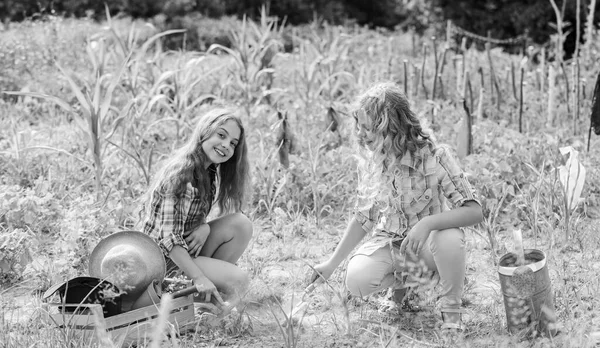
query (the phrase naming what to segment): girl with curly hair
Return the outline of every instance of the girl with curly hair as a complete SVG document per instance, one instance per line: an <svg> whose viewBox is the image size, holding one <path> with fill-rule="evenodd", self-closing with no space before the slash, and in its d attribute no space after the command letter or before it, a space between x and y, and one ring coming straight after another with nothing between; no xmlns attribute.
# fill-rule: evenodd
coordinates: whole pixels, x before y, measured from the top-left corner
<svg viewBox="0 0 600 348"><path fill-rule="evenodd" d="M190 138L180 149L175 152L157 174L145 198L145 217L143 221L143 231L154 239L166 255L168 275L179 270L192 279L201 299L210 302L212 297L223 306L224 302L218 290L232 296L247 286L249 276L235 264L246 248L252 235L252 222L241 212L249 170L245 130L240 119L232 109L220 108L210 111L201 117ZM214 205L218 205L220 216L210 221L205 220Z"/></svg>
<svg viewBox="0 0 600 348"><path fill-rule="evenodd" d="M483 218L481 206L472 188L452 151L447 147L437 145L423 128L412 110L406 97L398 86L392 83L381 83L372 87L359 97L353 114L357 125L356 134L359 150L359 169L360 175L357 204L352 218L334 252L328 260L314 267L313 282L319 278L326 280L368 233L372 237L359 247L349 261L346 276L346 286L354 296L366 296L388 287L396 302L400 302L412 280L422 283L424 274L437 274L441 285L440 308L443 323L441 327L445 333L462 331L461 302L465 277L465 244L463 227L479 223Z"/></svg>

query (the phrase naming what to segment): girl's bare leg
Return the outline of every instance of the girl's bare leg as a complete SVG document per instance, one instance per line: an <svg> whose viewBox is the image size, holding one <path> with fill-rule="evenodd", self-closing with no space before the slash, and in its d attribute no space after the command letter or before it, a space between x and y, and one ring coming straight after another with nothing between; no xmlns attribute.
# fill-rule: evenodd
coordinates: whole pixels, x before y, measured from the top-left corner
<svg viewBox="0 0 600 348"><path fill-rule="evenodd" d="M235 213L218 218L209 222L211 231L205 243L200 252L200 256L195 259L196 263L201 270L215 285L219 289L227 295L227 301L233 306L239 302L239 297L247 289L249 282L248 274L235 265L245 250L252 236L252 223L246 216L240 213Z"/></svg>
<svg viewBox="0 0 600 348"><path fill-rule="evenodd" d="M217 218L208 223L211 229L211 231L205 243L200 252L200 256L208 257L225 261L234 264L236 263L245 250L252 236L252 222L244 215L240 213L236 213Z"/></svg>

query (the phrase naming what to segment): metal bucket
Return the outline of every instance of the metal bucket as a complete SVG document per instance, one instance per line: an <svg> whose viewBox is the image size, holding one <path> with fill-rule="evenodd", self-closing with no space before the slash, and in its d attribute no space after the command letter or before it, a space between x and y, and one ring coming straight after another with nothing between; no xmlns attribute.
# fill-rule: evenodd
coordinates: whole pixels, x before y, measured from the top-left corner
<svg viewBox="0 0 600 348"><path fill-rule="evenodd" d="M548 270L546 263L546 256L542 251L534 249L525 249L525 265L515 267L517 256L513 253L507 253L500 258L498 271L507 319L507 324L509 332L517 334L554 336L557 332L554 302Z"/></svg>

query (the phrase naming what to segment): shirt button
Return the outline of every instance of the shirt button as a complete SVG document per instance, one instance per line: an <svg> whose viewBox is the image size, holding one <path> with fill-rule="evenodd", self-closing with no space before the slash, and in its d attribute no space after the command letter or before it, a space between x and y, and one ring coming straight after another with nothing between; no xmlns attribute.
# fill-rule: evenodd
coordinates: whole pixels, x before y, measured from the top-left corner
<svg viewBox="0 0 600 348"><path fill-rule="evenodd" d="M430 197L431 196L427 195L426 194L425 199L430 199Z"/></svg>

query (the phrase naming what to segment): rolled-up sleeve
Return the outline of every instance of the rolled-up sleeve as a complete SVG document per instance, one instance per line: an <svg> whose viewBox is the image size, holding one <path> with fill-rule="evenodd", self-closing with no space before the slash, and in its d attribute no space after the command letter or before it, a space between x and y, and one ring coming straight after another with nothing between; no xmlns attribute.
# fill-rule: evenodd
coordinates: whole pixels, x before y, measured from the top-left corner
<svg viewBox="0 0 600 348"><path fill-rule="evenodd" d="M152 235L162 250L167 256L175 245L179 245L187 250L188 248L183 236L184 230L184 217L181 211L181 200L171 195L156 195L153 200L152 204L153 222Z"/></svg>
<svg viewBox="0 0 600 348"><path fill-rule="evenodd" d="M468 201L474 201L481 205L475 190L469 182L465 174L460 167L457 157L452 152L449 148L443 147L436 150L436 156L440 164L438 176L440 179L441 190L444 195L455 207L461 206Z"/></svg>

